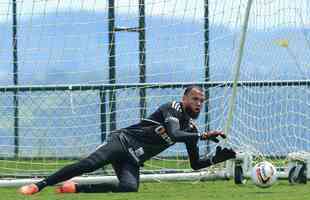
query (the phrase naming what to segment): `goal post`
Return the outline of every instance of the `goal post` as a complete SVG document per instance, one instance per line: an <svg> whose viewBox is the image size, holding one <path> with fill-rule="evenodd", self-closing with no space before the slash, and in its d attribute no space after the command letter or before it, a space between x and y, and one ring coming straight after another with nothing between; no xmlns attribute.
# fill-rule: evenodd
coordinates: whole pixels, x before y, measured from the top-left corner
<svg viewBox="0 0 310 200"><path fill-rule="evenodd" d="M236 58L237 56L236 63L233 68L234 70L234 75L232 89L232 95L230 99L229 109L227 118L226 123L224 128L224 132L228 135L232 124L233 118L234 108L236 103L237 87L238 82L240 77L240 70L242 59L244 49L244 45L246 40L246 34L248 26L250 12L252 4L252 0L248 0L246 8L246 11L243 24L242 23L241 36L239 42L238 48L236 50Z"/></svg>
<svg viewBox="0 0 310 200"><path fill-rule="evenodd" d="M282 177L288 177L290 168L301 162L307 163L310 149L309 123L310 113L309 99L310 73L309 59L310 43L309 15L310 3L306 0L165 0L134 1L130 0L111 1L79 0L69 1L5 0L0 5L0 33L3 37L0 59L0 186L19 185L39 180L66 165L77 161L95 150L109 135L112 130L128 126L139 121L142 117L151 113L161 104L181 99L183 90L188 85L196 84L208 90L205 112L201 113L197 123L200 130L225 130L229 138L220 143L252 156L252 164L266 158L279 168ZM142 181L196 180L225 179L232 176L231 163L221 164L199 171L193 171L190 167L185 146L177 144L151 160L141 169ZM85 183L115 180L113 171L109 166L75 179ZM216 144L204 142L199 142L201 156L213 154ZM243 165L248 169L250 164Z"/></svg>

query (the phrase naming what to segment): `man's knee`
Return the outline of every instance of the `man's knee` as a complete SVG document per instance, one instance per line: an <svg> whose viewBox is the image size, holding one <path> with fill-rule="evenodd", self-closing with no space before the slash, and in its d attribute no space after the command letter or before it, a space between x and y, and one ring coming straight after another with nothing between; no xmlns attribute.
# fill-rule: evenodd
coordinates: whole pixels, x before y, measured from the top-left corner
<svg viewBox="0 0 310 200"><path fill-rule="evenodd" d="M129 183L121 183L119 184L119 188L120 192L138 192L139 187L138 183L131 183L127 182Z"/></svg>

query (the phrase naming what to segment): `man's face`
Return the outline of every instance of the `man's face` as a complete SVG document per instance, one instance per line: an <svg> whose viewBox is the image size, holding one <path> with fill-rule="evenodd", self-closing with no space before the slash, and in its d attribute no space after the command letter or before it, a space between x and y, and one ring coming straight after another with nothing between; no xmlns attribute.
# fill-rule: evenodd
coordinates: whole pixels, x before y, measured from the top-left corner
<svg viewBox="0 0 310 200"><path fill-rule="evenodd" d="M183 96L182 102L186 112L190 117L194 119L198 118L199 115L205 99L203 92L198 89L194 88L188 93L189 94Z"/></svg>

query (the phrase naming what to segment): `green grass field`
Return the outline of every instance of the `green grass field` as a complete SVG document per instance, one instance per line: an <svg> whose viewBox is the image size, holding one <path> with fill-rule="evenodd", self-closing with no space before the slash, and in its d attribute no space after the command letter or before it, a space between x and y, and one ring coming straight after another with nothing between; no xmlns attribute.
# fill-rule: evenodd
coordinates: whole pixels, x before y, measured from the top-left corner
<svg viewBox="0 0 310 200"><path fill-rule="evenodd" d="M87 194L55 194L53 186L44 190L40 193L32 196L22 196L16 193L17 188L0 188L1 200L54 200L58 199L67 200L126 200L204 200L256 200L260 199L273 200L301 200L310 199L310 185L289 185L287 181L282 180L272 187L265 189L258 188L249 183L241 186L236 185L231 181L218 181L196 182L174 182L152 183L145 183L141 184L140 191L137 193L125 193L121 194L117 193Z"/></svg>
<svg viewBox="0 0 310 200"><path fill-rule="evenodd" d="M232 180L228 181L218 180L219 181L196 182L173 182L151 183L142 183L138 193L116 194L117 193L97 194L70 194L62 195L54 193L54 187L45 188L41 193L31 196L23 196L17 193L17 188L0 188L0 200L54 200L58 199L69 200L126 200L145 200L149 199L160 200L164 199L171 200L194 200L198 199L215 200L255 200L259 199L274 200L287 200L285 199L299 200L310 199L310 185L298 185L292 186L286 181L282 180L277 182L277 184L270 188L264 189L258 188L251 184L250 182L241 186L235 185ZM53 160L45 160L43 163L42 160L21 160L17 161L11 160L0 160L0 174L4 175L13 173L22 174L33 170L38 171L54 172L61 167L73 161L67 160L59 160L56 162ZM174 159L170 161L151 160L146 163L146 169L157 169L161 168L180 169L184 169L189 168L189 161L180 159L177 163Z"/></svg>

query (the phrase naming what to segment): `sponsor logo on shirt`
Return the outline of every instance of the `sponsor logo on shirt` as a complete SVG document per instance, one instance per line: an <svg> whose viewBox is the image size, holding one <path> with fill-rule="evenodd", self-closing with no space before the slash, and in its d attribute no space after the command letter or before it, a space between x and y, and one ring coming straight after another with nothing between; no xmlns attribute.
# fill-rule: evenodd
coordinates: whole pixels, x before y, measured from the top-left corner
<svg viewBox="0 0 310 200"><path fill-rule="evenodd" d="M155 129L155 133L156 133L165 141L170 145L172 145L176 142L174 142L172 140L168 135L165 128L163 126L159 126Z"/></svg>

